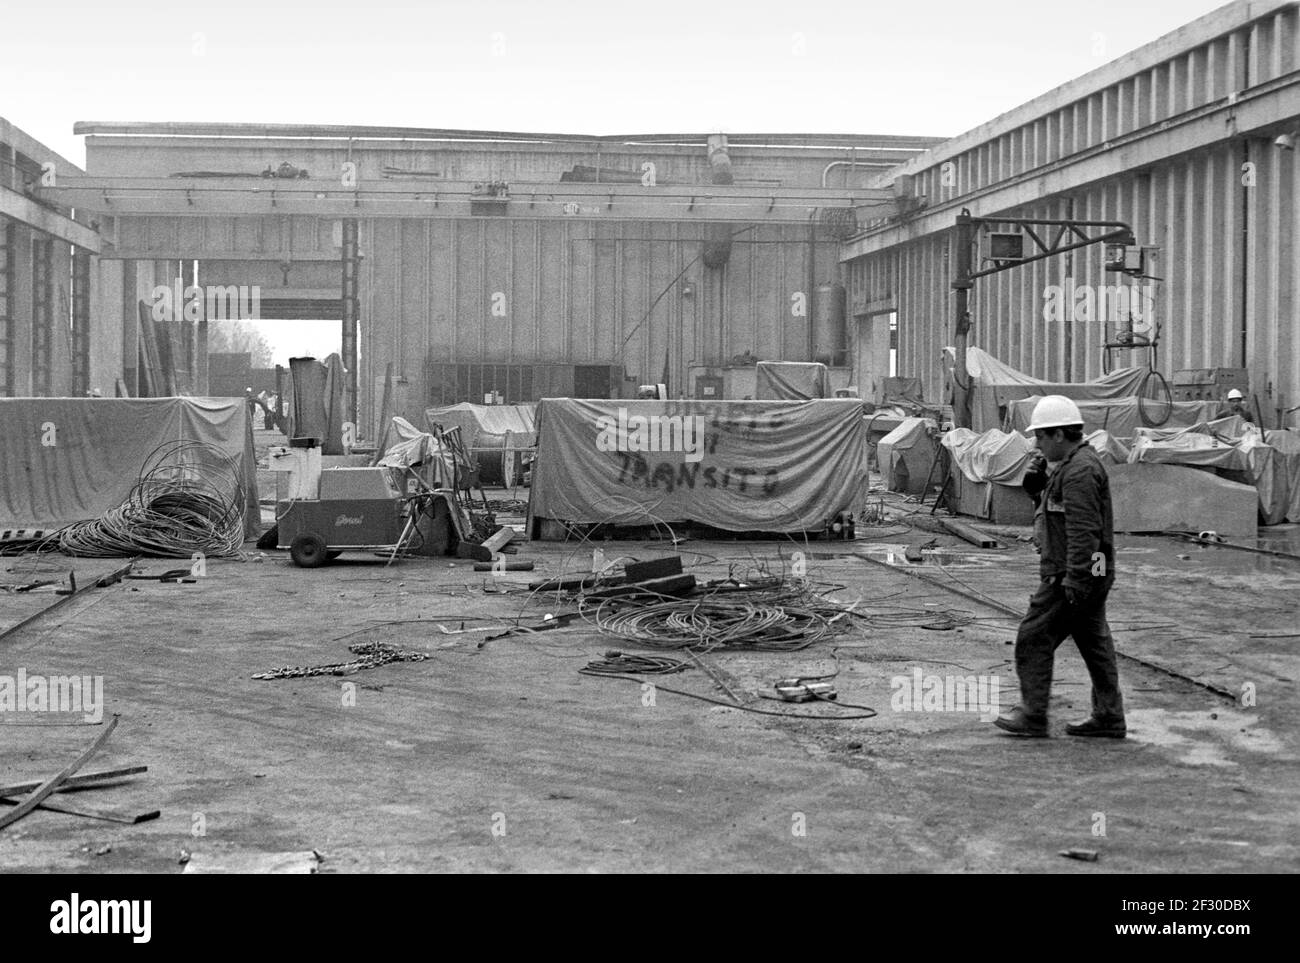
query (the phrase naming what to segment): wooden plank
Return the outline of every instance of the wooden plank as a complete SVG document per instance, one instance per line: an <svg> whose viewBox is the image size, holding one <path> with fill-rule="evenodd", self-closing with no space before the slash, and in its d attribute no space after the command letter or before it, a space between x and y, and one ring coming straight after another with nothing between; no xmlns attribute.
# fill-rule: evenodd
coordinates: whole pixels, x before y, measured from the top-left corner
<svg viewBox="0 0 1300 963"><path fill-rule="evenodd" d="M157 347L154 336L155 331L149 306L143 299L138 304L138 311L140 343L143 348L144 363L141 367L143 386L148 397L158 397L162 389Z"/></svg>
<svg viewBox="0 0 1300 963"><path fill-rule="evenodd" d="M940 524L950 533L972 544L982 548L994 548L998 547L998 541L993 537L957 520L949 518L939 518Z"/></svg>
<svg viewBox="0 0 1300 963"><path fill-rule="evenodd" d="M513 528L506 525L480 544L463 541L457 546L457 555L462 558L471 559L477 562L491 562L498 552L513 539L515 532Z"/></svg>
<svg viewBox="0 0 1300 963"><path fill-rule="evenodd" d="M120 715L114 714L109 724L92 745L75 760L58 773L48 779L35 790L20 804L0 818L0 829L7 827L27 815L55 791L68 777L72 775L93 757L106 742L118 724Z"/></svg>
<svg viewBox="0 0 1300 963"><path fill-rule="evenodd" d="M176 354L171 330L172 324L171 320L155 321L151 318L147 323L152 325L161 373L161 383L166 397L177 397L178 390L176 366Z"/></svg>

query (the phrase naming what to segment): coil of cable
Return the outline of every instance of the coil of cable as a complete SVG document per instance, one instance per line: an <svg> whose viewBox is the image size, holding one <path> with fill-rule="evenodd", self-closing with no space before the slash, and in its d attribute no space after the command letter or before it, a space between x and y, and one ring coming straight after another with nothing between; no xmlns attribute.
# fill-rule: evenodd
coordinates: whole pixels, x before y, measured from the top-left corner
<svg viewBox="0 0 1300 963"><path fill-rule="evenodd" d="M122 503L95 519L70 524L58 533L60 550L69 555L88 557L142 556L188 558L197 552L212 557L228 557L238 554L244 539L243 515L245 490L237 462L224 452L208 443L181 441L160 446L145 461L138 480Z"/></svg>

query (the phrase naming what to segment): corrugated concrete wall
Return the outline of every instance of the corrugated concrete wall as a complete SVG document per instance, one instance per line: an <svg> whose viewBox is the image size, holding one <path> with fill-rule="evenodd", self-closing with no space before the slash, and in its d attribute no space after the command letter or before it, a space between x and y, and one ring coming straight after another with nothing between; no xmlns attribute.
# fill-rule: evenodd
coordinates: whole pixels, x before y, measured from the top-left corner
<svg viewBox="0 0 1300 963"><path fill-rule="evenodd" d="M1300 404L1300 346L1294 333L1300 320L1300 169L1296 153L1273 146L1275 135L1300 128L1300 37L1297 4L1255 3L1228 7L1117 63L1011 113L900 168L932 211L924 229L884 231L875 250L849 260L850 304L895 307L899 312L900 374L922 377L929 397L941 396L940 350L952 341L951 230L945 229L964 205L976 215L1128 221L1140 244L1157 246L1154 320L1162 325L1159 368L1168 376L1180 368L1247 366L1264 411ZM1078 289L1116 284L1117 276L1102 271L1103 251L1098 245L978 280L972 295L972 342L1035 376L1083 381L1101 373L1104 312L1081 310L1066 323L1043 316L1052 285L1083 298ZM1116 364L1141 363L1143 355L1118 352ZM855 240L846 252L852 256L870 244ZM1158 138L1175 138L1159 153L1153 147ZM1250 113L1253 105L1268 103L1267 116ZM1070 185L1072 170L1087 183Z"/></svg>
<svg viewBox="0 0 1300 963"><path fill-rule="evenodd" d="M396 376L406 378L410 403L425 404L424 362L560 362L618 365L636 382L662 381L666 362L674 392L689 393L685 370L692 364L718 364L746 351L770 359L806 360L809 350L809 318L793 316L793 294L807 290L807 230L777 226L744 231L735 238L729 263L714 270L697 260L702 247L701 225L480 220L373 220L364 226L362 358L372 381L392 359ZM818 280L828 279L837 269L835 244L818 243ZM690 281L692 294L685 296L682 281Z"/></svg>

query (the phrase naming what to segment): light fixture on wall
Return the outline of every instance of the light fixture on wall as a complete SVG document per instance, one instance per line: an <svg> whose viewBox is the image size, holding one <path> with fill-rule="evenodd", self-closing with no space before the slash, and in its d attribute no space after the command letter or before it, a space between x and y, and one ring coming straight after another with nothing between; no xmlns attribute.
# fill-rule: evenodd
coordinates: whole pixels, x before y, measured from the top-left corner
<svg viewBox="0 0 1300 963"><path fill-rule="evenodd" d="M1278 136L1273 142L1274 146L1282 149L1294 151L1296 147L1297 136L1300 132L1295 133L1283 134Z"/></svg>
<svg viewBox="0 0 1300 963"><path fill-rule="evenodd" d="M681 296L684 298L692 298L695 293L695 289L694 282L689 279L684 279L681 286Z"/></svg>

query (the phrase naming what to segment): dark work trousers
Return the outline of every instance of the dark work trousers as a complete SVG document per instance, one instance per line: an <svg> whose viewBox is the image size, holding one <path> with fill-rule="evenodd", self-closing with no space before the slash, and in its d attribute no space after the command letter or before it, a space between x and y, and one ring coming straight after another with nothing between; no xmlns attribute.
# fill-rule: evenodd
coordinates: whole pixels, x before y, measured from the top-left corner
<svg viewBox="0 0 1300 963"><path fill-rule="evenodd" d="M1071 606L1058 579L1043 579L1030 602L1030 607L1019 628L1015 649L1015 659L1025 713L1036 720L1047 718L1055 650L1067 636L1073 638L1091 676L1093 715L1102 721L1123 720L1124 713L1113 641L1105 616L1106 591L1098 592L1082 604Z"/></svg>

